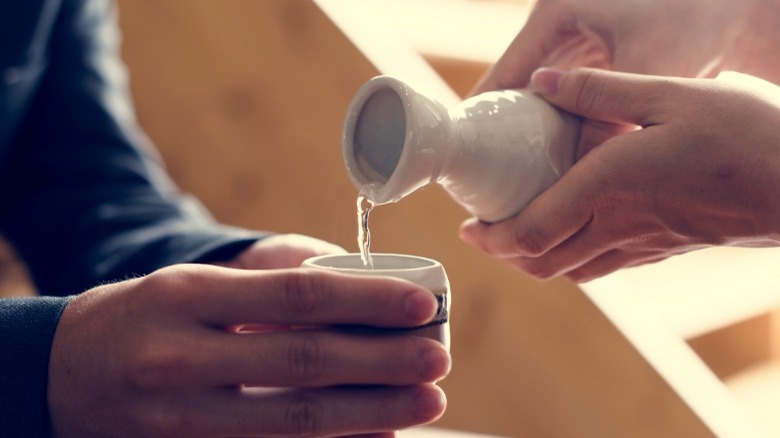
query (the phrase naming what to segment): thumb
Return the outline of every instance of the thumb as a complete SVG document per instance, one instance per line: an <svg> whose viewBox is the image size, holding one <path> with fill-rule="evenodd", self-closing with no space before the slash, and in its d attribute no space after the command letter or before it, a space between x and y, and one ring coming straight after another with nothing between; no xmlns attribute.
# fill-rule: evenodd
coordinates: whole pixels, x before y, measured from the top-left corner
<svg viewBox="0 0 780 438"><path fill-rule="evenodd" d="M647 118L658 113L664 99L659 99L659 95L666 95L664 89L666 81L659 77L625 73L589 68L577 68L569 70L542 68L534 72L531 79L531 86L549 102L562 109L591 119L617 124L633 124L643 126L649 124Z"/></svg>

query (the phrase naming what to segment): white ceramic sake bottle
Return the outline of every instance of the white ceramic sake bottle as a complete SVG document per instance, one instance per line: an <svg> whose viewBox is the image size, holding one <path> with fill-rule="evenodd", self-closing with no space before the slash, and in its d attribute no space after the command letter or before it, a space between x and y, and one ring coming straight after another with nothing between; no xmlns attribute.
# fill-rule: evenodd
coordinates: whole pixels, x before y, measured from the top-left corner
<svg viewBox="0 0 780 438"><path fill-rule="evenodd" d="M539 194L554 183L573 165L580 127L579 119L556 109L529 90L493 91L474 96L451 108L447 108L435 99L415 91L408 83L389 76L378 76L368 81L358 90L349 107L343 131L343 154L347 171L352 183L359 189L370 183L372 191L364 194L376 205L397 201L421 187L433 182L441 184L454 200L475 216L487 222L499 221L517 213Z"/></svg>

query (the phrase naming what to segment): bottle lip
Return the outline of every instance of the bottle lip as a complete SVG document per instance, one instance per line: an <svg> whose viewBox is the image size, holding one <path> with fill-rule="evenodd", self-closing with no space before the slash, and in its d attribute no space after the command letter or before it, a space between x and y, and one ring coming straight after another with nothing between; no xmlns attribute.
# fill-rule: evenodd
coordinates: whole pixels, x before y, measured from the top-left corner
<svg viewBox="0 0 780 438"><path fill-rule="evenodd" d="M392 76L380 75L372 78L362 85L355 94L349 106L342 133L342 153L345 167L352 184L358 189L367 184L373 184L375 189L372 193L371 201L378 205L394 202L419 187L405 187L404 181L399 180L396 170L400 168L405 168L409 159L409 152L406 146L410 141L411 134L409 129L406 129L403 135L403 143L398 161L389 177L381 176L377 171L375 175L370 175L362 169L355 154L355 135L361 112L369 99L381 90L390 90L395 93L400 100L404 113L403 117L407 128L412 121L411 106L409 96L415 92L407 82Z"/></svg>

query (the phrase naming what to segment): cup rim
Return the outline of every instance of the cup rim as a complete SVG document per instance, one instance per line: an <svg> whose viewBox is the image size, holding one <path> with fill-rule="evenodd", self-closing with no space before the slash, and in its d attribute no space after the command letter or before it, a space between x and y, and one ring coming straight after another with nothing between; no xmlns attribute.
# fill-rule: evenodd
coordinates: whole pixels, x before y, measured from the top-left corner
<svg viewBox="0 0 780 438"><path fill-rule="evenodd" d="M374 269L363 269L361 253L342 253L340 254L330 254L311 257L303 262L302 267L313 267L345 272L374 272L378 273L399 271L412 272L439 268L443 265L438 261L430 258L416 255L393 253L370 253L374 264ZM399 266L387 267L381 263L392 259L408 261L419 264L414 266ZM323 262L331 259L348 259L354 263L343 265L324 264Z"/></svg>

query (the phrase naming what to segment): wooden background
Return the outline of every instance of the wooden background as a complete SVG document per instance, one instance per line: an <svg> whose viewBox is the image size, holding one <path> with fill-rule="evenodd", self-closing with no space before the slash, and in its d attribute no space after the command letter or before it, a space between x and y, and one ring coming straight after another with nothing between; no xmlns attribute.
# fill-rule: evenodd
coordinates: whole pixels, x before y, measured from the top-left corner
<svg viewBox="0 0 780 438"><path fill-rule="evenodd" d="M249 228L309 234L356 250L355 190L348 182L340 157L340 135L345 109L357 87L379 72L310 0L119 0L120 18L125 37L123 54L131 74L131 83L140 122L162 153L171 174L183 189L198 196L220 221ZM515 437L707 437L710 433L575 285L562 280L537 282L458 241L457 226L468 216L437 187L430 187L390 206L376 208L371 217L373 251L416 253L442 261L450 277L453 293L452 337L453 373L442 384L449 398L448 410L437 426ZM434 59L437 70L460 92L467 90L484 67ZM0 249L0 265L7 268L0 273L0 286L25 282L18 261ZM701 340L702 351L716 351L707 340Z"/></svg>

